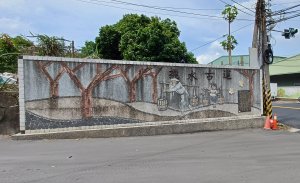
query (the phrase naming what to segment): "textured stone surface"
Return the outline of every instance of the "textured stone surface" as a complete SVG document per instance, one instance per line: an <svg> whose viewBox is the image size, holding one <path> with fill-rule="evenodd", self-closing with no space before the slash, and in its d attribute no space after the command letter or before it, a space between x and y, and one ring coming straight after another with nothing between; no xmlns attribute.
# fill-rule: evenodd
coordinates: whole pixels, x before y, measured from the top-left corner
<svg viewBox="0 0 300 183"><path fill-rule="evenodd" d="M116 125L120 124L165 121L188 119L194 119L252 115L260 116L261 100L260 73L257 68L221 67L187 64L124 61L63 58L53 57L38 57L24 56L20 63L23 63L22 70L23 75L20 79L24 85L24 95L20 105L21 123L27 130L48 129L58 129L78 127L84 127L103 125ZM239 101L237 93L241 90L250 90L251 100ZM250 106L246 113L238 110L238 105L241 101ZM230 71L230 77L223 76L225 69Z"/></svg>
<svg viewBox="0 0 300 183"><path fill-rule="evenodd" d="M204 131L228 130L232 130L248 128L262 128L264 123L264 117L259 117L250 116L246 117L238 117L218 118L206 120L190 120L174 122L164 123L158 123L158 125L147 125L147 124L136 126L132 126L113 128L86 130L64 131L47 133L43 132L34 134L19 134L12 136L13 139L18 140L46 139L66 139L89 138L96 138L119 137L140 136L163 135L169 134L192 133Z"/></svg>
<svg viewBox="0 0 300 183"><path fill-rule="evenodd" d="M5 135L9 135L14 134L19 132L19 115L18 96L17 98L18 93L16 92L0 92L0 134Z"/></svg>
<svg viewBox="0 0 300 183"><path fill-rule="evenodd" d="M131 119L120 118L114 117L101 117L93 118L81 119L65 120L49 119L39 116L32 114L34 113L26 112L26 122L27 120L26 126L26 130L46 129L61 128L75 127L86 126L107 125L121 124L132 123L140 123L140 121Z"/></svg>

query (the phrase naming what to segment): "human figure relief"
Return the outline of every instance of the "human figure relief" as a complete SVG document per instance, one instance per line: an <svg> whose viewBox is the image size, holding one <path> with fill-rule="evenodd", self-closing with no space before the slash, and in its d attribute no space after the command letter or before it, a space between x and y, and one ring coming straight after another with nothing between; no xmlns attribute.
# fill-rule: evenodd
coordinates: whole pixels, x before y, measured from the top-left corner
<svg viewBox="0 0 300 183"><path fill-rule="evenodd" d="M213 104L214 109L216 106L217 101L218 97L217 94L218 96L218 92L217 87L215 83L211 83L210 87L209 92L211 103L212 104Z"/></svg>
<svg viewBox="0 0 300 183"><path fill-rule="evenodd" d="M178 79L174 78L173 77L170 81L169 88L165 91L168 92L175 92L180 95L179 107L181 112L186 111L184 110L190 109L191 111L191 106L189 105L188 100L189 95L187 91Z"/></svg>

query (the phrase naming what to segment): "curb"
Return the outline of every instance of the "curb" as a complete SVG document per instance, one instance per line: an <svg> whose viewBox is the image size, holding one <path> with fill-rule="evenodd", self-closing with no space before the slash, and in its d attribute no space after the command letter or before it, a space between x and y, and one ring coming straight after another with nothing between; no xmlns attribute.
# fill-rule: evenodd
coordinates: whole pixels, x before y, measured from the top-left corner
<svg viewBox="0 0 300 183"><path fill-rule="evenodd" d="M294 98L288 98L280 97L276 97L275 101L297 101L300 99Z"/></svg>
<svg viewBox="0 0 300 183"><path fill-rule="evenodd" d="M45 133L25 134L17 134L10 137L14 140L29 140L52 139L69 139L92 138L101 138L120 137L143 136L164 135L173 134L192 133L208 131L233 130L251 128L262 128L264 125L264 121L265 117L261 116L247 116L249 117L218 118L211 118L203 120L204 119L178 121L177 123L165 123L157 125L149 124L149 125L121 127L117 128L96 129L78 130L71 131L49 132Z"/></svg>

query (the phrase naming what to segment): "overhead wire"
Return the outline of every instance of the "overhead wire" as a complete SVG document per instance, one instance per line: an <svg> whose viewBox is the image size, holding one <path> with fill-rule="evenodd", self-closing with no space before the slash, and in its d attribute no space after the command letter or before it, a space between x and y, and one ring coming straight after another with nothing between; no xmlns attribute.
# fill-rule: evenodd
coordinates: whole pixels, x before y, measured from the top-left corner
<svg viewBox="0 0 300 183"><path fill-rule="evenodd" d="M243 5L239 3L234 0L230 0L233 2L246 9L254 13L255 15L255 11L251 10L250 8L246 7Z"/></svg>
<svg viewBox="0 0 300 183"><path fill-rule="evenodd" d="M292 2L277 3L271 5L274 6L285 4L288 4L299 3L299 1L294 1Z"/></svg>
<svg viewBox="0 0 300 183"><path fill-rule="evenodd" d="M157 12L152 12L141 10L132 9L113 5L104 4L102 3L117 4L122 4L126 5L137 6L141 7L154 9L164 11L189 15L193 15L198 17L202 17L202 19L223 19L223 17L214 15L210 15L206 14L195 13L184 11L175 10L164 8L157 6L152 6L140 4L132 3L116 0L111 0L114 2L109 1L97 0L75 0L87 3L96 4L104 6L111 7L115 8L128 10L133 11L145 13L157 14L173 16L191 18L195 18L197 17L192 17L180 16L172 14L169 14ZM255 20L247 19L237 19L235 20L244 21L253 21Z"/></svg>
<svg viewBox="0 0 300 183"><path fill-rule="evenodd" d="M194 51L198 49L214 42L222 38L226 37L226 35L222 35L224 36L221 36L213 40L206 43L191 50L192 51ZM231 32L233 33L237 32L251 25L253 25L253 23L249 23L251 24L248 24L237 29Z"/></svg>
<svg viewBox="0 0 300 183"><path fill-rule="evenodd" d="M254 16L254 15L244 11L238 8L237 7L238 10L248 15L253 16ZM231 6L233 6L228 3L222 0L218 0L221 2L225 4L226 5Z"/></svg>
<svg viewBox="0 0 300 183"><path fill-rule="evenodd" d="M271 14L276 14L284 12L288 10L293 9L300 6L300 4L299 4L286 8L279 10L276 11Z"/></svg>
<svg viewBox="0 0 300 183"><path fill-rule="evenodd" d="M90 4L92 4L100 6L112 7L113 8L126 10L138 12L144 13L148 13L156 15L156 14L163 15L171 16L176 17L190 18L195 19L205 19L216 20L220 20L220 19L204 17L187 16L181 15L170 14L157 12L148 11L144 11L135 9L128 8L115 6L114 5L110 5L97 2L86 0L74 0L77 1L82 2ZM247 21L252 21L250 20L244 20Z"/></svg>
<svg viewBox="0 0 300 183"><path fill-rule="evenodd" d="M276 13L272 13L271 16L283 15L295 13L300 12L300 10L293 10L295 11L284 12Z"/></svg>
<svg viewBox="0 0 300 183"><path fill-rule="evenodd" d="M116 2L123 3L123 4L135 6L148 8L153 9L161 10L170 12L186 14L200 16L216 18L223 18L223 17L212 15L203 14L187 12L186 11L182 11L170 9L165 8L157 6L153 6L142 4L133 3L117 0L112 0L110 1Z"/></svg>
<svg viewBox="0 0 300 183"><path fill-rule="evenodd" d="M295 18L300 16L300 13L293 15L288 17L277 20L273 21L275 22L269 22L271 23L267 24L267 26L272 25L272 24L282 22L290 19Z"/></svg>
<svg viewBox="0 0 300 183"><path fill-rule="evenodd" d="M182 9L196 11L203 11L208 10L206 11L217 10L221 10L223 9L211 8L213 9L199 8L195 8L181 7L165 6L155 6L145 5L133 3L130 3L130 5L140 6L144 6L156 8L160 8L175 9ZM102 0L92 0L90 1L95 1L108 3L117 4L129 4L129 2L121 1L116 1L112 0L108 1Z"/></svg>

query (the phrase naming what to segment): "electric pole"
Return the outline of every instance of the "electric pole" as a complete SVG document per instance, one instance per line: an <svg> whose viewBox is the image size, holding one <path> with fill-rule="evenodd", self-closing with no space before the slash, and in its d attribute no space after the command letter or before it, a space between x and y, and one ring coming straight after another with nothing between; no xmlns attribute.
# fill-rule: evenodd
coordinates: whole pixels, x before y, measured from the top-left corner
<svg viewBox="0 0 300 183"><path fill-rule="evenodd" d="M262 70L263 88L263 110L265 115L269 115L270 117L272 114L272 106L271 99L270 84L269 63L269 56L272 51L268 42L266 24L266 5L265 0L258 0L256 6L256 11L255 24L254 29L252 46L253 48L257 48L259 64ZM272 56L273 58L273 54L272 52Z"/></svg>
<svg viewBox="0 0 300 183"><path fill-rule="evenodd" d="M72 39L71 44L71 48L72 56L74 59L75 54L74 56L75 50L74 41Z"/></svg>

